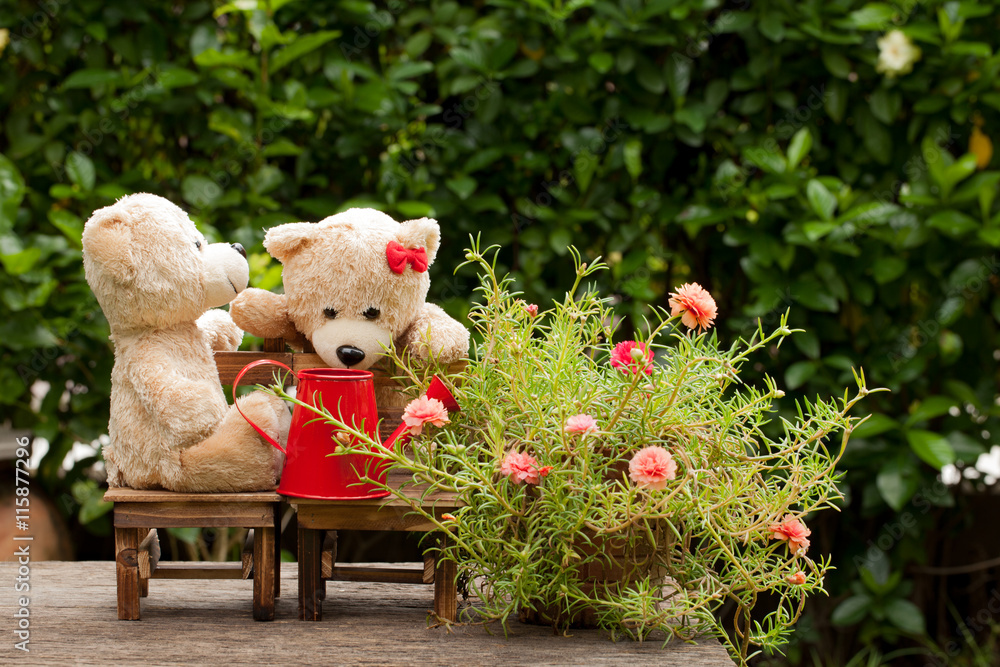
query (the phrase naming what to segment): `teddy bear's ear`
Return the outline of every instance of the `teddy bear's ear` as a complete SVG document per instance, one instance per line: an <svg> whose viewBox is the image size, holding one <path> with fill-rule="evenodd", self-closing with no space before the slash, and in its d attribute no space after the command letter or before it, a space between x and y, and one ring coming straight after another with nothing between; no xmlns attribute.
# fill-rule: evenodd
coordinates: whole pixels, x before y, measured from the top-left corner
<svg viewBox="0 0 1000 667"><path fill-rule="evenodd" d="M135 260L132 253L132 215L117 204L96 210L84 226L82 237L83 252L85 257L101 267L102 271L123 282L130 282L135 278L136 272Z"/></svg>
<svg viewBox="0 0 1000 667"><path fill-rule="evenodd" d="M440 243L440 231L438 223L429 217L403 222L398 236L399 242L405 247L410 248L423 247L426 251L429 265L434 262Z"/></svg>
<svg viewBox="0 0 1000 667"><path fill-rule="evenodd" d="M289 223L272 228L266 233L263 245L270 254L282 263L304 248L316 234L316 223Z"/></svg>

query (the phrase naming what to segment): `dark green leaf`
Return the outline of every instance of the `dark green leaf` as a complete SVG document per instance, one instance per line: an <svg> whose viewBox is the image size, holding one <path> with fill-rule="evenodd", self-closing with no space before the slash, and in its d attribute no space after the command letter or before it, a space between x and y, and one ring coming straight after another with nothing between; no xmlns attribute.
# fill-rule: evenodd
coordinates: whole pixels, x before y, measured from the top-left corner
<svg viewBox="0 0 1000 667"><path fill-rule="evenodd" d="M880 494L887 504L896 511L900 511L916 492L920 484L920 473L910 459L891 459L882 466L876 477L876 486Z"/></svg>
<svg viewBox="0 0 1000 667"><path fill-rule="evenodd" d="M71 181L85 191L89 192L94 188L96 181L96 173L94 165L90 158L77 151L73 151L67 156L65 165L67 175Z"/></svg>
<svg viewBox="0 0 1000 667"><path fill-rule="evenodd" d="M837 199L822 183L814 179L808 182L807 187L807 197L813 211L821 218L825 221L831 221L833 218L833 214L837 206Z"/></svg>
<svg viewBox="0 0 1000 667"><path fill-rule="evenodd" d="M801 361L793 364L785 371L785 382L788 388L793 390L799 388L813 376L818 369L818 363L811 361Z"/></svg>
<svg viewBox="0 0 1000 667"><path fill-rule="evenodd" d="M953 210L944 210L934 214L927 221L928 226L938 230L949 236L958 237L969 233L977 229L979 225L975 219L963 213Z"/></svg>
<svg viewBox="0 0 1000 667"><path fill-rule="evenodd" d="M812 136L807 128L800 128L793 136L789 144L787 152L787 157L789 168L794 169L808 154L812 147Z"/></svg>
<svg viewBox="0 0 1000 667"><path fill-rule="evenodd" d="M873 600L869 596L863 595L856 595L846 599L835 608L831 616L831 620L834 625L841 626L852 625L858 623L865 618Z"/></svg>
<svg viewBox="0 0 1000 667"><path fill-rule="evenodd" d="M947 439L939 434L922 430L911 430L906 433L908 443L913 451L924 461L939 471L944 465L955 462L955 453Z"/></svg>
<svg viewBox="0 0 1000 667"><path fill-rule="evenodd" d="M313 51L330 41L340 36L341 32L337 30L319 31L299 36L296 40L273 55L270 65L272 75L296 60Z"/></svg>
<svg viewBox="0 0 1000 667"><path fill-rule="evenodd" d="M68 77L64 81L62 85L63 89L86 88L90 88L103 85L118 85L122 83L122 77L120 73L116 71L100 69L82 69L74 72Z"/></svg>
<svg viewBox="0 0 1000 667"><path fill-rule="evenodd" d="M887 432L900 428L900 424L895 420L888 416L880 413L874 413L869 416L867 420L855 428L852 434L852 438L871 438L881 434Z"/></svg>
<svg viewBox="0 0 1000 667"><path fill-rule="evenodd" d="M915 604L906 599L892 599L885 604L885 613L888 620L899 629L916 636L923 636L925 632L925 624L923 614Z"/></svg>
<svg viewBox="0 0 1000 667"><path fill-rule="evenodd" d="M948 413L951 408L956 406L957 402L954 398L946 396L931 396L920 401L907 420L905 425L910 426L916 423L932 419Z"/></svg>

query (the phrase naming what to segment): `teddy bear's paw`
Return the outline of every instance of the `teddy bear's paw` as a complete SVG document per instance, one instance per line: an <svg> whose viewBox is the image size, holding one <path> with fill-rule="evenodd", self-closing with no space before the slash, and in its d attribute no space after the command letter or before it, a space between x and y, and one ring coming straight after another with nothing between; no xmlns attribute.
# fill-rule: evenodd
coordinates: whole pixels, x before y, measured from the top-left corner
<svg viewBox="0 0 1000 667"><path fill-rule="evenodd" d="M282 400L258 391L238 399L239 407L246 419L254 424L259 428L269 437L275 440L279 440L281 421L279 409L283 409Z"/></svg>
<svg viewBox="0 0 1000 667"><path fill-rule="evenodd" d="M209 309L197 321L198 326L208 338L212 350L219 351L235 351L242 342L244 333L240 328L235 325L227 312L219 309Z"/></svg>

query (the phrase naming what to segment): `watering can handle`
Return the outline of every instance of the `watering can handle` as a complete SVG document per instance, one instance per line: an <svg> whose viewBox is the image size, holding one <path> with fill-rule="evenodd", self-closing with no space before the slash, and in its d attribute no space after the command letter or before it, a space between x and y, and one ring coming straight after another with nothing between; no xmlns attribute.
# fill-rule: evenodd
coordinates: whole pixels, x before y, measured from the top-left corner
<svg viewBox="0 0 1000 667"><path fill-rule="evenodd" d="M234 404L241 415L257 433L281 452L286 453L285 449L275 440L267 434L242 412L236 397L236 391L240 381L247 372L259 366L270 364L279 366L290 372L293 376L297 377L294 371L288 366L280 362L266 359L263 359L252 362L244 367L238 374L235 379L233 385L233 398Z"/></svg>

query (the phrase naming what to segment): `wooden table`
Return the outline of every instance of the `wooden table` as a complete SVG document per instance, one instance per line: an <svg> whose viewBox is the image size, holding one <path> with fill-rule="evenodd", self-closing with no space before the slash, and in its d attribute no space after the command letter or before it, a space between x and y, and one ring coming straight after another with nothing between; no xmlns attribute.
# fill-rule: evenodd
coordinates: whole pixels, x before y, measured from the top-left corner
<svg viewBox="0 0 1000 667"><path fill-rule="evenodd" d="M322 605L326 595L326 581L375 581L404 584L434 583L434 612L442 619L455 622L457 613L456 571L454 563L427 558L422 568L381 568L374 570L356 565L336 566L336 530L407 531L428 532L435 528L434 524L412 510L412 503L418 504L434 517L457 510L458 504L455 494L441 493L425 494L426 487L411 485L405 488L405 498L392 497L375 499L330 501L287 497L286 500L296 509L298 526L299 611L301 620L322 621ZM404 475L390 475L388 485L397 489L409 477Z"/></svg>
<svg viewBox="0 0 1000 667"><path fill-rule="evenodd" d="M572 637L555 636L549 628L511 622L509 638L494 624L492 636L478 626L428 628L426 621L431 604L431 587L375 583L330 582L330 593L339 603L329 610L332 623L304 623L297 620L296 606L292 601L297 585L295 564L284 564L281 578L283 595L278 599L273 623L255 623L248 614L250 581L209 580L192 587L188 581L151 579L151 595L144 602L142 623L119 623L116 612L115 562L31 562L30 567L30 653L13 649L16 563L0 562L0 583L8 592L0 597L0 626L7 641L0 649L3 664L32 665L124 665L213 664L388 665L411 664L444 665L648 665L704 667L732 667L733 663L716 639L700 639L695 645L672 642L664 649L659 641L613 643L601 630L572 631Z"/></svg>

